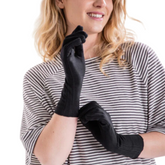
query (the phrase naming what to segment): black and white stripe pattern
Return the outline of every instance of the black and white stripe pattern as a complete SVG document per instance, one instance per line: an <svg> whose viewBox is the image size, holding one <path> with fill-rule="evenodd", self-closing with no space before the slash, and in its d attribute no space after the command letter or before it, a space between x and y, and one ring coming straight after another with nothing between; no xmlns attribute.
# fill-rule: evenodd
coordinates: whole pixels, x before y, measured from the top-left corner
<svg viewBox="0 0 165 165"><path fill-rule="evenodd" d="M86 71L83 83L80 99L80 107L93 100L97 101L111 116L114 127L119 134L136 134L157 131L165 134L165 70L154 51L148 46L142 43L137 42L128 49L122 58L127 60L128 64L127 68L123 70L119 66L116 59L103 67L103 68L110 78L105 77L99 70L100 59L97 56L86 60ZM59 101L64 82L65 75L59 54L56 58L55 56L56 61L51 61L44 63L42 63L32 68L25 74L23 86L24 106L20 136L22 142L26 150L26 165L40 165L40 163L32 152L38 137L45 126L49 121L55 110L55 107ZM78 121L75 139L70 155L64 164L73 165L132 165L134 164L139 165L143 164L148 165L155 165L155 159L143 159L141 158L133 159L107 151L97 142L89 131Z"/></svg>

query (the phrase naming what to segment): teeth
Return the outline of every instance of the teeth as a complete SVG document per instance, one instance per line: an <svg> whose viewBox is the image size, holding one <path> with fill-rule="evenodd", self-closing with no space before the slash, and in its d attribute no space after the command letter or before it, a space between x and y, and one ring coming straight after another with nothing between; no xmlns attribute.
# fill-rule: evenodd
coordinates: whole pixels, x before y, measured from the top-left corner
<svg viewBox="0 0 165 165"><path fill-rule="evenodd" d="M90 15L92 17L102 18L104 16L99 14L94 14L90 13L92 14L87 14Z"/></svg>

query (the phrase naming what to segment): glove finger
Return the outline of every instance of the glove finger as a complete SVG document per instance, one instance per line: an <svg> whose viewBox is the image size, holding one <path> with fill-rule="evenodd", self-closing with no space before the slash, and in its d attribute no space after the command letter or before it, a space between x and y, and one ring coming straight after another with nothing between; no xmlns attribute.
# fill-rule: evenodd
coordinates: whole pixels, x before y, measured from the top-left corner
<svg viewBox="0 0 165 165"><path fill-rule="evenodd" d="M75 47L75 55L82 58L83 62L85 59L84 54L83 45L82 44Z"/></svg>
<svg viewBox="0 0 165 165"><path fill-rule="evenodd" d="M98 114L94 114L96 115L86 115L81 118L80 119L83 124L85 124L90 121L99 121L100 119L100 115Z"/></svg>
<svg viewBox="0 0 165 165"><path fill-rule="evenodd" d="M82 44L82 42L80 38L77 38L75 39L71 42L67 44L64 46L64 50L66 51L67 57L69 57L71 53L69 52L73 51L71 50L75 48L73 47L75 47ZM61 52L61 54L62 54L62 53ZM65 54L65 53L64 52L64 54ZM64 57L63 56L63 58L64 58Z"/></svg>
<svg viewBox="0 0 165 165"><path fill-rule="evenodd" d="M88 36L88 34L84 31L78 31L70 35L75 36L77 36L79 34L85 35L84 36L86 39ZM68 38L70 36L69 34Z"/></svg>
<svg viewBox="0 0 165 165"><path fill-rule="evenodd" d="M94 102L91 103L86 106L82 107L81 111L79 112L80 116L87 115L91 115L89 114L94 115L97 113L98 113L103 116L103 118L107 121L111 122L111 118L110 114L103 109L98 103L94 101ZM88 106L90 106L90 109L88 109Z"/></svg>
<svg viewBox="0 0 165 165"><path fill-rule="evenodd" d="M82 31L80 31L73 34L71 34L65 37L65 39L70 39L72 37L77 37L81 35L83 35L86 39L88 35L87 36L86 32Z"/></svg>
<svg viewBox="0 0 165 165"><path fill-rule="evenodd" d="M108 122L104 117L104 115L100 114L95 114L93 115L88 115L81 119L81 121L84 125L85 124L92 121L98 121L98 124L104 125L108 124Z"/></svg>
<svg viewBox="0 0 165 165"><path fill-rule="evenodd" d="M84 43L86 41L84 35L80 35L76 36L70 36L69 38L65 38L63 43L63 47L68 44L72 42L74 40L78 38L79 38L83 41L81 42Z"/></svg>
<svg viewBox="0 0 165 165"><path fill-rule="evenodd" d="M72 34L76 33L78 31L82 31L83 29L84 28L80 25L79 25L73 30Z"/></svg>
<svg viewBox="0 0 165 165"><path fill-rule="evenodd" d="M86 32L83 31L83 27L79 25L78 25L74 31L73 30L72 34L80 33L78 32L83 32L83 33L86 39L87 37L88 36Z"/></svg>
<svg viewBox="0 0 165 165"><path fill-rule="evenodd" d="M94 113L105 111L101 108L99 107L101 107L96 101L92 101L86 104L82 107L79 109L78 114L79 119L80 118L88 114L96 114Z"/></svg>

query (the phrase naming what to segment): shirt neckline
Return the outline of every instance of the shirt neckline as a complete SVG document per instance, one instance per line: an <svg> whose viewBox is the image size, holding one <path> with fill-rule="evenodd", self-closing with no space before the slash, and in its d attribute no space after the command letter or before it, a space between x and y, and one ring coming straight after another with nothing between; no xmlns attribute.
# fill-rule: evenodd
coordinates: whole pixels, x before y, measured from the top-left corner
<svg viewBox="0 0 165 165"><path fill-rule="evenodd" d="M93 56L95 57L90 57L92 58L85 59L85 63L88 64L88 63L99 62L97 61L101 58L98 56Z"/></svg>
<svg viewBox="0 0 165 165"><path fill-rule="evenodd" d="M92 63L97 62L101 59L100 58L99 56L95 56L87 59L85 59L85 64L89 64ZM56 57L57 59L61 61L62 64L61 58L59 53Z"/></svg>

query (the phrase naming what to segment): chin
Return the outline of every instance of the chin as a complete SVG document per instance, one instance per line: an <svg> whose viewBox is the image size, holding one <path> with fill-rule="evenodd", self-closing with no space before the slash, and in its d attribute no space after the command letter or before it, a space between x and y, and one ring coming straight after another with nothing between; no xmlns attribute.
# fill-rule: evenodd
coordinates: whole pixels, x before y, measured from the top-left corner
<svg viewBox="0 0 165 165"><path fill-rule="evenodd" d="M101 33L103 29L100 30L90 31L91 34L96 34Z"/></svg>
<svg viewBox="0 0 165 165"><path fill-rule="evenodd" d="M102 32L103 28L104 27L100 28L96 27L98 28L88 28L91 30L87 30L87 33L90 34L94 34Z"/></svg>

